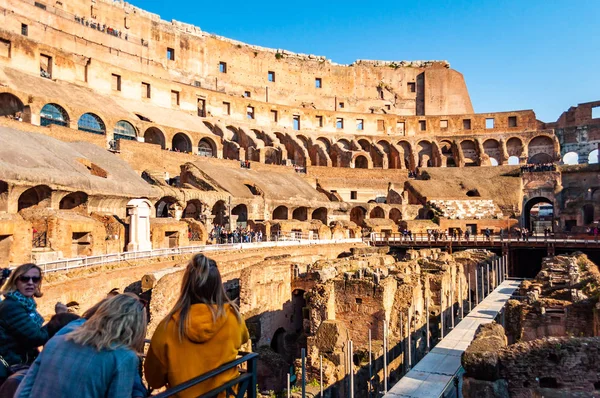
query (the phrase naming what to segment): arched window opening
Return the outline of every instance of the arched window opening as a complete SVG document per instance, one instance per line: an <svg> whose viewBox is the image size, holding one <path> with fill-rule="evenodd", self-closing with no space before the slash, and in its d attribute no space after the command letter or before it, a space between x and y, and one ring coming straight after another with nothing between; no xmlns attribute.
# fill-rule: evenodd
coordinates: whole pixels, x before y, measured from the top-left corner
<svg viewBox="0 0 600 398"><path fill-rule="evenodd" d="M233 215L237 216L237 220L236 223L238 227L245 228L247 225L248 217L248 213L247 206L243 204L239 204L232 209L232 215Z"/></svg>
<svg viewBox="0 0 600 398"><path fill-rule="evenodd" d="M106 128L104 122L96 115L92 113L85 113L79 118L78 123L78 130L87 132L95 134L104 135L106 134Z"/></svg>
<svg viewBox="0 0 600 398"><path fill-rule="evenodd" d="M400 210L395 208L393 209L391 209L389 215L389 219L393 220L396 223L402 219L402 215Z"/></svg>
<svg viewBox="0 0 600 398"><path fill-rule="evenodd" d="M157 202L156 207L156 218L177 218L177 211L181 208L174 197L164 197Z"/></svg>
<svg viewBox="0 0 600 398"><path fill-rule="evenodd" d="M300 221L307 221L308 217L308 209L305 207L300 207L296 209L295 209L292 214L292 219Z"/></svg>
<svg viewBox="0 0 600 398"><path fill-rule="evenodd" d="M508 165L518 165L520 164L520 160L518 156L510 156L508 159Z"/></svg>
<svg viewBox="0 0 600 398"><path fill-rule="evenodd" d="M327 209L325 208L318 208L312 212L312 214L311 218L314 220L319 220L325 225L327 225Z"/></svg>
<svg viewBox="0 0 600 398"><path fill-rule="evenodd" d="M204 138L199 141L198 148L198 155L204 157L216 157L215 154L214 145L209 139L205 138Z"/></svg>
<svg viewBox="0 0 600 398"><path fill-rule="evenodd" d="M160 145L161 149L165 149L165 139L164 135L161 130L155 127L149 127L144 134L144 141L147 143Z"/></svg>
<svg viewBox="0 0 600 398"><path fill-rule="evenodd" d="M18 203L18 211L31 207L35 206L46 207L44 208L50 207L51 195L51 190L48 186L40 185L28 189L19 196Z"/></svg>
<svg viewBox="0 0 600 398"><path fill-rule="evenodd" d="M361 155L359 156L357 156L355 160L355 168L366 169L368 168L368 161L366 157Z"/></svg>
<svg viewBox="0 0 600 398"><path fill-rule="evenodd" d="M221 200L216 202L212 209L212 216L214 216L213 223L214 225L219 226L226 226L227 221L228 223L226 212L226 206L224 201Z"/></svg>
<svg viewBox="0 0 600 398"><path fill-rule="evenodd" d="M66 111L60 106L56 104L46 104L40 111L40 126L46 126L54 124L57 125L67 127L69 126L69 117Z"/></svg>
<svg viewBox="0 0 600 398"><path fill-rule="evenodd" d="M472 189L468 191L467 191L466 195L469 197L479 197L481 196L478 190L476 189Z"/></svg>
<svg viewBox="0 0 600 398"><path fill-rule="evenodd" d="M74 192L67 195L60 201L59 208L65 210L71 210L87 204L88 198L87 194L83 192Z"/></svg>
<svg viewBox="0 0 600 398"><path fill-rule="evenodd" d="M543 233L544 230L548 229L553 230L554 212L553 204L549 199L542 197L537 197L529 200L524 207L524 227L535 233Z"/></svg>
<svg viewBox="0 0 600 398"><path fill-rule="evenodd" d="M7 117L13 119L22 120L23 118L24 104L19 98L12 94L8 93L0 93L0 117Z"/></svg>
<svg viewBox="0 0 600 398"><path fill-rule="evenodd" d="M583 219L584 225L588 225L593 223L594 221L594 206L591 204L587 204L585 205L584 205L582 210L583 212Z"/></svg>
<svg viewBox="0 0 600 398"><path fill-rule="evenodd" d="M550 137L544 136L539 136L532 139L528 145L529 163L533 163L537 164L542 163L553 163L554 145L553 141Z"/></svg>
<svg viewBox="0 0 600 398"><path fill-rule="evenodd" d="M365 209L361 207L356 207L351 210L350 216L350 220L360 227L363 226L365 217L366 217L366 209Z"/></svg>
<svg viewBox="0 0 600 398"><path fill-rule="evenodd" d="M121 139L126 140L136 140L137 133L135 127L130 123L126 121L122 120L117 122L113 131L113 135L115 140Z"/></svg>
<svg viewBox="0 0 600 398"><path fill-rule="evenodd" d="M185 208L183 217L186 218L190 218L196 220L200 220L202 214L203 208L202 202L198 200L192 200L187 203L186 208Z"/></svg>
<svg viewBox="0 0 600 398"><path fill-rule="evenodd" d="M384 211L380 206L373 208L370 213L370 218L385 218L385 213Z"/></svg>
<svg viewBox="0 0 600 398"><path fill-rule="evenodd" d="M579 164L579 155L575 152L570 152L566 154L565 154L563 158L563 163L566 165L575 165Z"/></svg>
<svg viewBox="0 0 600 398"><path fill-rule="evenodd" d="M189 138L186 134L182 133L178 133L173 137L172 144L172 150L176 152L190 153L192 148L190 139Z"/></svg>
<svg viewBox="0 0 600 398"><path fill-rule="evenodd" d="M592 150L588 156L588 163L591 164L598 164L599 162L599 150L598 149Z"/></svg>
<svg viewBox="0 0 600 398"><path fill-rule="evenodd" d="M284 206L280 206L273 210L273 220L287 220L288 218L288 208Z"/></svg>

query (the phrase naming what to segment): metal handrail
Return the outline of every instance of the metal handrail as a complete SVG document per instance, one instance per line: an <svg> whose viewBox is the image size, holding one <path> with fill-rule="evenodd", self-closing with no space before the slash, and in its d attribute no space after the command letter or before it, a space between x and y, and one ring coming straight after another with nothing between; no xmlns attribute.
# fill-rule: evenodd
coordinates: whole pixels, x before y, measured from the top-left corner
<svg viewBox="0 0 600 398"><path fill-rule="evenodd" d="M240 386L235 397L241 397L247 393L247 398L256 398L257 390L257 367L258 353L239 353L244 355L243 356L219 367L169 389L151 397L158 398L163 398L172 397L182 392L214 377L228 370L235 368L240 365L248 362L247 371L236 378L200 396L202 398L214 397L223 392L229 390L234 386Z"/></svg>

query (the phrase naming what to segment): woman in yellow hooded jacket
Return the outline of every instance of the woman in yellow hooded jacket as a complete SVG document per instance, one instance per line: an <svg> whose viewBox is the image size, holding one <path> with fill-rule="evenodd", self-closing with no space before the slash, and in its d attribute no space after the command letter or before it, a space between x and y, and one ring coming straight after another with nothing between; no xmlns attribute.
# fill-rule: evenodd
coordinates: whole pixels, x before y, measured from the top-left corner
<svg viewBox="0 0 600 398"><path fill-rule="evenodd" d="M242 344L246 343L249 338L248 331L236 305L230 301L225 292L216 262L200 254L196 254L188 264L183 277L180 296L173 309L158 326L152 338L144 367L146 380L151 387L158 388L165 386L173 387L214 369L235 359ZM182 392L177 397L196 397L213 389L239 376L238 370L233 368Z"/></svg>

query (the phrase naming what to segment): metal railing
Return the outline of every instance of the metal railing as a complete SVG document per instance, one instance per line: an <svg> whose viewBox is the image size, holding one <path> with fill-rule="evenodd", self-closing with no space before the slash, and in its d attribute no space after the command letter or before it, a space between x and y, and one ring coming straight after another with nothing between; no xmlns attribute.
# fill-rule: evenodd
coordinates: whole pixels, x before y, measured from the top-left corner
<svg viewBox="0 0 600 398"><path fill-rule="evenodd" d="M433 234L422 233L407 235L400 233L371 233L367 240L373 243L387 242L392 243L403 243L408 245L418 243L452 243L469 244L510 243L526 242L541 243L574 243L581 244L600 245L600 237L591 235L567 235L558 234L546 236L540 235L530 235L524 236L516 234L503 235L497 234L492 234L488 236L483 234L471 235L468 238L464 236L453 236L445 234L438 235L437 237Z"/></svg>
<svg viewBox="0 0 600 398"><path fill-rule="evenodd" d="M202 398L216 397L221 393L226 392L228 396L234 396L238 398L246 396L249 398L256 398L257 394L257 369L258 353L241 353L243 356L220 367L167 390L151 397L160 398L164 398L177 396L180 393L231 369L236 368L241 365L246 364L246 371L242 373L236 378L200 396ZM237 392L233 389L237 385Z"/></svg>
<svg viewBox="0 0 600 398"><path fill-rule="evenodd" d="M352 243L358 243L363 241L360 239L351 239L323 240L315 239L307 240L305 239L289 239L264 242L244 243L229 243L214 245L200 245L180 247L157 249L106 254L95 256L62 259L54 261L37 263L45 273L68 270L78 268L108 264L132 261L143 259L163 257L169 256L211 252L218 251L291 246L297 246L323 244Z"/></svg>
<svg viewBox="0 0 600 398"><path fill-rule="evenodd" d="M37 232L33 234L32 243L32 247L35 248L43 248L47 246L47 232L43 231L45 232Z"/></svg>

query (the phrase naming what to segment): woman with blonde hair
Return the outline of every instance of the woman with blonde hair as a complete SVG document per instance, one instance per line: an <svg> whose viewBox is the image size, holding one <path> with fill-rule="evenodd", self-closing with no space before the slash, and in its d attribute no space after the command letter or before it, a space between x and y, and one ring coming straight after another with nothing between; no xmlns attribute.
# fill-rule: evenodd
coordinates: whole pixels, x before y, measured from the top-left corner
<svg viewBox="0 0 600 398"><path fill-rule="evenodd" d="M158 326L153 336L144 366L146 380L151 387L158 388L166 385L173 387L196 377L235 359L242 344L248 341L249 337L248 331L236 305L230 301L226 294L216 262L200 254L196 254L188 264L183 276L180 295L173 309ZM234 368L222 373L179 394L178 397L197 397L239 376L239 372Z"/></svg>
<svg viewBox="0 0 600 398"><path fill-rule="evenodd" d="M42 269L34 263L28 263L19 266L11 272L0 289L0 295L4 296L4 300L0 304L0 384L14 371L19 367L26 367L34 361L38 354L38 347L42 346L50 338L47 328L43 326L44 319L37 311L37 306L34 298L42 297ZM58 302L55 308L56 313L66 312L66 307Z"/></svg>
<svg viewBox="0 0 600 398"><path fill-rule="evenodd" d="M139 356L143 349L144 339L146 331L146 310L144 305L134 294L122 294L109 299L100 305L94 315L76 330L68 334L57 336L48 341L42 352L35 361L15 394L15 398L38 397L36 398L73 397L98 398L102 397L121 398L131 398L134 380L139 364Z"/></svg>

